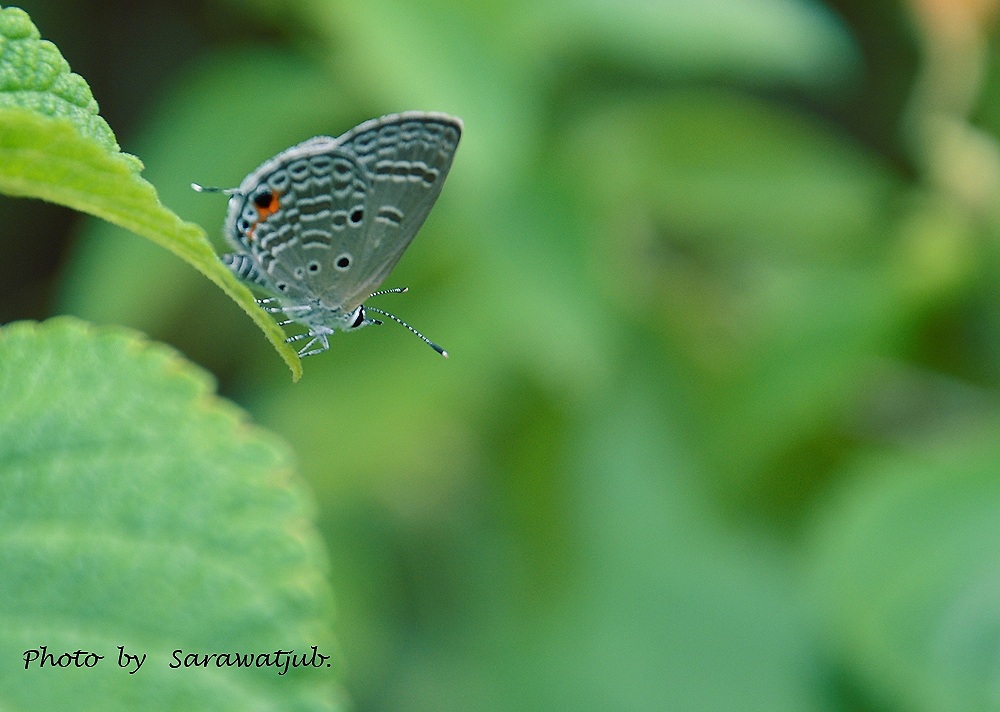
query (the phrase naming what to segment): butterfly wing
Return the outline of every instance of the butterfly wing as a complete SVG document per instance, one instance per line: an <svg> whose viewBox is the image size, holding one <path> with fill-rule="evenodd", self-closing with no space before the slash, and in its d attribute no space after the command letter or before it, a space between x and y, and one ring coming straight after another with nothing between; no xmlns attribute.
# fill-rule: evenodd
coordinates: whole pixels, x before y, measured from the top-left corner
<svg viewBox="0 0 1000 712"><path fill-rule="evenodd" d="M418 232L438 197L451 166L462 130L460 120L441 114L410 112L367 121L337 139L338 152L354 159L363 171L367 184L363 205L359 202L348 214L348 223L358 222L359 234L344 231L336 236L331 254L333 269L342 271L342 277L326 284L323 301L353 309L383 282ZM350 261L344 270L344 256Z"/></svg>
<svg viewBox="0 0 1000 712"><path fill-rule="evenodd" d="M408 112L366 121L338 138L316 137L282 152L250 173L231 199L225 227L226 238L235 249L252 260L256 285L286 301L303 304L318 300L327 308L349 313L383 281L417 233L439 195L453 159L463 126L459 120L442 114Z"/></svg>
<svg viewBox="0 0 1000 712"><path fill-rule="evenodd" d="M228 260L252 276L254 285L291 303L306 304L319 296L321 283L317 278L328 261L332 235L346 226L346 207L363 201L368 185L361 168L351 156L339 154L335 138L319 136L292 147L267 160L247 176L230 200L224 231L225 238L237 252Z"/></svg>

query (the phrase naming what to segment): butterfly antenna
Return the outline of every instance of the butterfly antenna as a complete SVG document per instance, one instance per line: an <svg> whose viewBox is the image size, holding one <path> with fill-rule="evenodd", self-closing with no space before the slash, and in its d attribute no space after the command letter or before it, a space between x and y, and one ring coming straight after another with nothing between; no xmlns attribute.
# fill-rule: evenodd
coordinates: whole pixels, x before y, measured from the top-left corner
<svg viewBox="0 0 1000 712"><path fill-rule="evenodd" d="M404 293L408 291L408 287L401 287L399 288L394 288L382 290L377 291L369 295L369 298L385 294L395 294Z"/></svg>
<svg viewBox="0 0 1000 712"><path fill-rule="evenodd" d="M221 193L227 195L234 195L241 194L240 188L233 188L225 189L218 187L203 186L197 183L191 182L191 188L198 192L215 193Z"/></svg>
<svg viewBox="0 0 1000 712"><path fill-rule="evenodd" d="M391 319L404 327L414 334L436 351L447 359L448 354L443 348L431 341L416 329L394 315L385 311L372 307L366 306L365 310L373 311ZM392 292L405 291L405 288L397 290L385 290L385 292Z"/></svg>

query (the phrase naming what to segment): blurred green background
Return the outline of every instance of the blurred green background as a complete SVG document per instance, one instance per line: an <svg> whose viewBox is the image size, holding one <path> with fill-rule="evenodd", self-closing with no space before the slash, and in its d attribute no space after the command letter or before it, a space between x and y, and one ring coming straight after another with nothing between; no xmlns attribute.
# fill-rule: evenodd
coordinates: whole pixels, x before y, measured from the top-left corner
<svg viewBox="0 0 1000 712"><path fill-rule="evenodd" d="M308 359L299 385L245 314L187 264L131 234L54 206L7 199L0 202L0 322L64 313L132 327L173 345L218 376L221 391L291 443L320 504L320 526L329 548L346 687L356 710L1000 710L1000 187L1000 49L995 0L502 0L250 0L37 0L20 4L92 87L124 150L139 155L166 205L219 238L226 200L190 191L189 182L234 186L263 159L314 134L339 134L365 118L409 108L450 112L467 126L447 187L423 230L386 284L412 290L375 302L414 324L452 354L446 362L395 325L334 337L330 353Z"/></svg>

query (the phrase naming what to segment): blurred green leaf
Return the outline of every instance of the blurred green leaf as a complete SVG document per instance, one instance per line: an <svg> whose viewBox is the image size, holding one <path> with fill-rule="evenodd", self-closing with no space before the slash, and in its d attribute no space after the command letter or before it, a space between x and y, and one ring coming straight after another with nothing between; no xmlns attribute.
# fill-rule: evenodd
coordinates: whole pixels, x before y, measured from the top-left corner
<svg viewBox="0 0 1000 712"><path fill-rule="evenodd" d="M673 77L728 77L751 84L789 84L819 93L843 86L856 76L861 62L856 46L840 20L819 3L778 0L701 0L695 3L684 0L547 0L533 5L535 47L544 47L547 54L586 64L604 63L634 71Z"/></svg>
<svg viewBox="0 0 1000 712"><path fill-rule="evenodd" d="M950 710L990 710L996 708L996 652L1000 638L1000 569L997 554L1000 549L1000 469L1000 428L988 418L977 422L966 416L951 434L920 444L904 445L863 458L850 471L835 496L828 498L814 517L810 547L806 551L812 577L810 590L823 617L834 651L853 675L864 682L875 697L902 709L939 712Z"/></svg>
<svg viewBox="0 0 1000 712"><path fill-rule="evenodd" d="M830 127L768 102L725 90L684 90L596 103L565 135L555 171L573 176L594 219L589 231L594 279L620 308L660 332L667 357L678 360L688 375L688 407L705 456L737 488L738 496L783 465L783 453L841 418L864 386L867 370L901 335L906 313L915 306L902 286L888 246L897 235L903 184L888 166Z"/></svg>
<svg viewBox="0 0 1000 712"><path fill-rule="evenodd" d="M282 355L297 381L302 367L294 350L284 342L284 333L256 304L250 291L219 261L200 228L181 219L161 204L153 187L139 176L142 165L135 157L120 153L109 127L97 114L97 107L83 79L71 72L53 44L43 41L25 13L17 8L0 9L0 160L0 190L12 196L40 198L86 212L137 233L176 254L212 280L254 319Z"/></svg>
<svg viewBox="0 0 1000 712"><path fill-rule="evenodd" d="M577 475L570 498L575 523L573 557L582 579L549 632L553 667L565 666L561 680L570 703L551 707L582 708L597 699L597 707L637 710L656 709L794 711L828 709L813 682L819 662L812 653L805 613L779 543L753 533L727 528L699 488L700 471L694 454L685 443L685 423L667 406L678 384L649 369L650 359L641 360L648 366L634 370L593 411L577 434L571 457Z"/></svg>
<svg viewBox="0 0 1000 712"><path fill-rule="evenodd" d="M666 241L718 260L750 257L779 264L850 263L884 254L885 233L893 226L906 185L887 162L871 153L838 128L774 102L727 90L681 88L671 92L604 97L581 114L561 139L566 148L559 156L578 188L586 192L606 220L652 220ZM628 256L643 246L620 250Z"/></svg>
<svg viewBox="0 0 1000 712"><path fill-rule="evenodd" d="M142 341L136 334L118 329L93 329L73 319L61 318L41 324L21 322L0 329L0 510L3 534L0 538L0 604L5 618L0 645L10 656L45 645L54 655L83 648L107 657L96 668L53 670L6 665L0 673L3 705L16 709L185 710L330 710L335 696L331 669L291 669L283 676L274 668L170 668L173 650L202 653L272 653L278 649L332 654L324 557L312 525L309 501L292 475L288 448L264 432L249 426L241 412L211 395L211 381L171 350ZM140 672L131 676L117 665L118 647L148 656Z"/></svg>
<svg viewBox="0 0 1000 712"><path fill-rule="evenodd" d="M312 0L291 5L279 0L221 1L230 12L252 12L293 35L310 54L320 55L343 82L354 105L371 107L358 120L385 112L413 109L443 111L461 117L467 126L446 193L455 191L454 182L466 183L465 195L486 198L518 176L517 170L532 156L534 127L549 74L539 70L535 37L525 29L524 12L530 5L521 0L492 3L470 3L459 0L372 0L362 3L333 0ZM461 182L454 179L459 173L466 173Z"/></svg>
<svg viewBox="0 0 1000 712"><path fill-rule="evenodd" d="M421 655L407 656L399 682L381 706L398 710L446 709L479 710L514 709L718 710L812 712L832 709L814 682L820 665L808 633L807 616L780 543L752 533L725 528L707 498L697 493L696 480L703 475L684 442L684 426L667 406L674 389L646 365L623 375L571 422L556 430L558 441L541 444L552 431L508 442L516 459L545 454L534 473L524 473L519 460L496 479L502 490L475 518L487 518L487 526L449 514L457 533L473 538L449 547L451 569L423 574L456 577L464 593L454 604L458 611L434 611ZM558 494L546 510L511 526L530 501L510 502L527 488ZM534 555L543 567L524 567L525 559ZM531 474L547 473L547 482L530 482ZM535 451L520 449L529 442Z"/></svg>

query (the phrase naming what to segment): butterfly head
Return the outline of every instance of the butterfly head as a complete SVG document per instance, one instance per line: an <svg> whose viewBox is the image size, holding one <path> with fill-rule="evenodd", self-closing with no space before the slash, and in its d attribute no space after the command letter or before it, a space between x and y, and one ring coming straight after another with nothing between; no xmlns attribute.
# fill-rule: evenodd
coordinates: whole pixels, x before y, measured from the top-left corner
<svg viewBox="0 0 1000 712"><path fill-rule="evenodd" d="M345 331L352 331L370 325L380 325L384 322L376 319L372 319L367 317L364 305L360 305L352 311L343 316L343 323L347 326L343 327Z"/></svg>

